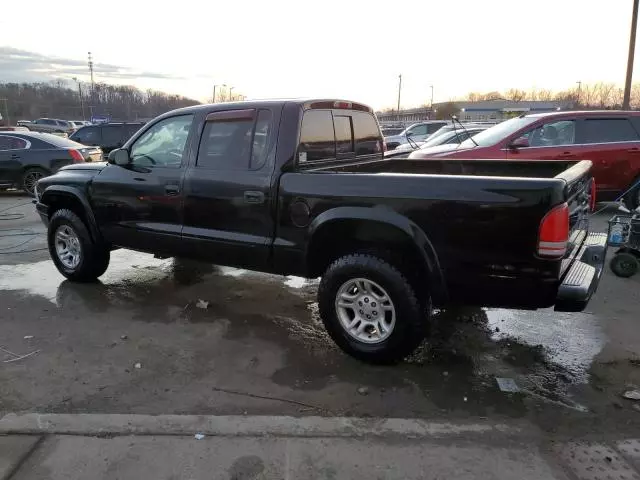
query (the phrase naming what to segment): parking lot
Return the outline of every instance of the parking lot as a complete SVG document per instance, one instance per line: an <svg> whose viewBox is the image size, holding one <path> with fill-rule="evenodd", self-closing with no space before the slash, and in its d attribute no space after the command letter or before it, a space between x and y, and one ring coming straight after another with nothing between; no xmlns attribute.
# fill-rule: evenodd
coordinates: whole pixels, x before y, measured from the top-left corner
<svg viewBox="0 0 640 480"><path fill-rule="evenodd" d="M584 313L467 309L438 312L430 341L399 366L373 367L347 357L329 340L319 320L315 298L316 282L293 277L279 277L177 259L156 259L151 255L122 250L113 252L110 268L97 284L74 284L64 280L48 257L44 230L28 197L13 192L0 193L0 297L1 319L0 417L7 412L194 414L243 414L406 417L460 419L488 417L525 419L558 434L634 431L640 423L640 411L620 394L640 384L640 332L636 310L640 295L640 276L621 280L606 270L598 292ZM514 380L520 393L501 392L495 378ZM604 231L612 208L594 217L595 230Z"/></svg>

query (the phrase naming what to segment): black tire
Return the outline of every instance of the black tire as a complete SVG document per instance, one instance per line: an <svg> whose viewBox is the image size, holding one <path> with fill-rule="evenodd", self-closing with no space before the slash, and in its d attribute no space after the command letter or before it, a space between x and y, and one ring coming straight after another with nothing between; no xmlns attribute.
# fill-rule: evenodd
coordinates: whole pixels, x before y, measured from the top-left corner
<svg viewBox="0 0 640 480"><path fill-rule="evenodd" d="M41 168L36 167L32 167L25 170L22 175L20 187L27 193L32 196L36 195L35 194L35 187L37 180L45 177L49 175L47 171Z"/></svg>
<svg viewBox="0 0 640 480"><path fill-rule="evenodd" d="M108 247L101 243L94 242L86 226L78 215L69 209L59 209L51 216L48 231L48 244L50 255L60 273L70 280L78 282L93 282L106 271L110 260L110 251ZM76 266L72 267L65 265L58 255L56 248L56 232L65 225L75 234L79 244L79 261Z"/></svg>
<svg viewBox="0 0 640 480"><path fill-rule="evenodd" d="M403 273L390 263L374 255L366 254L353 254L339 258L331 264L322 277L318 291L318 299L320 315L327 331L336 344L346 353L365 362L377 364L385 364L398 362L414 351L426 336L431 315L430 300L428 309L419 301L414 289ZM342 286L347 282L357 278L363 278L376 283L385 290L393 303L395 310L395 324L389 335L378 343L366 343L355 338L342 326L336 307L336 298Z"/></svg>
<svg viewBox="0 0 640 480"><path fill-rule="evenodd" d="M626 252L621 252L614 255L610 262L610 267L615 275L623 278L627 278L633 276L637 272L639 265L638 259L633 254Z"/></svg>

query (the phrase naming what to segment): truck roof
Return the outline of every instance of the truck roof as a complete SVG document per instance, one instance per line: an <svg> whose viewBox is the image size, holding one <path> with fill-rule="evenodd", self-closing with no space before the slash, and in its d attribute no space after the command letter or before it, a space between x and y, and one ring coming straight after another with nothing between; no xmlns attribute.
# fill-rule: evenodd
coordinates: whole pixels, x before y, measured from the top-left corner
<svg viewBox="0 0 640 480"><path fill-rule="evenodd" d="M366 105L360 103L347 100L337 99L318 99L306 98L304 99L275 99L255 100L206 104L180 108L167 113L164 115L179 113L194 113L203 110L207 111L227 109L231 106L243 109L256 108L277 105L283 105L287 103L299 104L304 109L328 109L333 108L365 111L373 114L373 109Z"/></svg>

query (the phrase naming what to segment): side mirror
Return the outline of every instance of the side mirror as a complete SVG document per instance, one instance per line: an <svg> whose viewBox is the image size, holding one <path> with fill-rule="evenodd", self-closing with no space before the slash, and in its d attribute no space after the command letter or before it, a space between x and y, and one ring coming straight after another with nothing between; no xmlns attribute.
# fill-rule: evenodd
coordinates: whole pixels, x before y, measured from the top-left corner
<svg viewBox="0 0 640 480"><path fill-rule="evenodd" d="M514 140L513 140L509 146L510 149L515 150L522 148L526 148L530 146L529 143L528 139L525 137L520 137Z"/></svg>
<svg viewBox="0 0 640 480"><path fill-rule="evenodd" d="M110 152L108 158L109 163L121 166L129 165L130 161L129 152L125 149L115 149Z"/></svg>
<svg viewBox="0 0 640 480"><path fill-rule="evenodd" d="M414 135L414 133L410 131L406 133L406 137L410 137Z"/></svg>

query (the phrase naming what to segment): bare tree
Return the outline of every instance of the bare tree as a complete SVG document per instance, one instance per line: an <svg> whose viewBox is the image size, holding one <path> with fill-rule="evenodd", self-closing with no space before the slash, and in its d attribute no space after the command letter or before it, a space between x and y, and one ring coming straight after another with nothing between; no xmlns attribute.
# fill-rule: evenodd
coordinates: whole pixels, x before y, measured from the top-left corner
<svg viewBox="0 0 640 480"><path fill-rule="evenodd" d="M461 111L458 105L452 102L448 102L438 106L436 113L436 119L441 120L446 120L450 119L452 115L456 115Z"/></svg>
<svg viewBox="0 0 640 480"><path fill-rule="evenodd" d="M524 91L516 88L512 88L507 91L504 95L506 99L517 102L525 100L527 96L527 92Z"/></svg>

